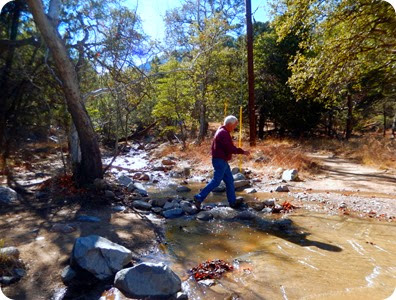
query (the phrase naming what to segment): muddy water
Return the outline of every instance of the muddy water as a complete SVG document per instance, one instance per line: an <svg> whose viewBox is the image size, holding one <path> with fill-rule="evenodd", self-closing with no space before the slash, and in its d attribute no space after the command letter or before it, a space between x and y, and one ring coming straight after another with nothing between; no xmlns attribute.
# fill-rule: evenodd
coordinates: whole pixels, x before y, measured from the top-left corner
<svg viewBox="0 0 396 300"><path fill-rule="evenodd" d="M235 212L227 207L214 208L215 214L223 216L209 222L198 221L191 219L175 219L166 221L166 237L167 245L156 256L155 260L165 260L184 281L183 287L191 299L384 299L390 296L396 287L396 225L390 223L339 216L332 216L300 210L287 215L277 216L259 214L251 221L233 221L232 217ZM235 271L229 273L210 287L197 283L189 275L188 270L199 263L218 258L234 263ZM224 195L213 195L208 198L207 204L226 204Z"/></svg>

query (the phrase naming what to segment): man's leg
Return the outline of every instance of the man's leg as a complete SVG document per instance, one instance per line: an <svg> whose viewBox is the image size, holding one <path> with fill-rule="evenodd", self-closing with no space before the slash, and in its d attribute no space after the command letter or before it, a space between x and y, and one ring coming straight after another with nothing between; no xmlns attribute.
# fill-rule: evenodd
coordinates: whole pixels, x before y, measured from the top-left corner
<svg viewBox="0 0 396 300"><path fill-rule="evenodd" d="M212 164L214 168L214 175L212 179L205 187L201 192L194 196L194 198L200 202L203 202L210 192L220 184L224 176L224 172L225 172L227 166L229 167L226 161L219 159L214 158L213 160L212 158Z"/></svg>
<svg viewBox="0 0 396 300"><path fill-rule="evenodd" d="M234 184L234 180L230 167L227 162L227 165L224 172L224 176L223 179L226 185L226 192L228 201L230 206L235 206L236 202L236 197Z"/></svg>

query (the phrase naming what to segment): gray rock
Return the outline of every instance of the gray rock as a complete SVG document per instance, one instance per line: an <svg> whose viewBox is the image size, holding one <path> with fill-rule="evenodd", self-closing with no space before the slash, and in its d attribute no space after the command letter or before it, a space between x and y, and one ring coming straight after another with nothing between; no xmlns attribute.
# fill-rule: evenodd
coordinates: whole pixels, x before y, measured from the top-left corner
<svg viewBox="0 0 396 300"><path fill-rule="evenodd" d="M265 206L266 205L262 202L250 202L249 205L251 207L255 210L257 211L261 211Z"/></svg>
<svg viewBox="0 0 396 300"><path fill-rule="evenodd" d="M146 202L138 200L137 200L133 202L132 205L135 209L138 209L147 211L151 210L152 206L152 205Z"/></svg>
<svg viewBox="0 0 396 300"><path fill-rule="evenodd" d="M272 213L272 208L270 207L266 207L262 209L261 212L266 213Z"/></svg>
<svg viewBox="0 0 396 300"><path fill-rule="evenodd" d="M295 169L287 169L289 170L285 170L282 175L282 180L290 181L294 181L294 180L298 179L298 171Z"/></svg>
<svg viewBox="0 0 396 300"><path fill-rule="evenodd" d="M133 180L127 176L125 175L120 175L122 176L118 177L118 180L120 184L126 187L130 184L133 183Z"/></svg>
<svg viewBox="0 0 396 300"><path fill-rule="evenodd" d="M200 280L198 283L207 287L209 287L215 285L215 283L216 283L214 279L206 279L204 280Z"/></svg>
<svg viewBox="0 0 396 300"><path fill-rule="evenodd" d="M181 290L181 280L169 267L162 263L142 263L130 268L124 269L118 272L115 277L114 286L120 290L126 296L132 298L144 298L149 297L157 299L160 298L166 298L175 294Z"/></svg>
<svg viewBox="0 0 396 300"><path fill-rule="evenodd" d="M232 174L234 175L238 173L240 173L240 169L238 167L234 167L233 169L232 167ZM242 171L243 173L243 170Z"/></svg>
<svg viewBox="0 0 396 300"><path fill-rule="evenodd" d="M151 209L154 213L159 214L164 210L160 207L152 207L152 209Z"/></svg>
<svg viewBox="0 0 396 300"><path fill-rule="evenodd" d="M110 199L114 199L115 198L115 194L114 192L110 190L106 190L105 193L105 197Z"/></svg>
<svg viewBox="0 0 396 300"><path fill-rule="evenodd" d="M76 227L68 224L62 224L56 223L58 224L54 224L51 228L51 231L63 233L70 233L75 231L76 229Z"/></svg>
<svg viewBox="0 0 396 300"><path fill-rule="evenodd" d="M180 208L173 208L175 209L171 209L163 211L163 216L168 219L175 218L182 216L184 213L182 209Z"/></svg>
<svg viewBox="0 0 396 300"><path fill-rule="evenodd" d="M164 210L166 210L180 208L179 200L178 202L176 199L169 202L169 201L165 203L165 205L163 207Z"/></svg>
<svg viewBox="0 0 396 300"><path fill-rule="evenodd" d="M237 214L238 215L234 218L241 220L253 220L256 216L251 212L247 210L245 211L243 211Z"/></svg>
<svg viewBox="0 0 396 300"><path fill-rule="evenodd" d="M226 191L226 187L224 183L222 181L219 186L212 190L212 192L219 193L225 192Z"/></svg>
<svg viewBox="0 0 396 300"><path fill-rule="evenodd" d="M134 183L132 182L127 185L127 190L130 192L132 192L136 189Z"/></svg>
<svg viewBox="0 0 396 300"><path fill-rule="evenodd" d="M267 206L271 207L275 206L276 200L274 199L268 199L263 202L265 206Z"/></svg>
<svg viewBox="0 0 396 300"><path fill-rule="evenodd" d="M115 205L117 206L113 206L112 209L113 211L117 212L121 212L126 210L126 207L122 205Z"/></svg>
<svg viewBox="0 0 396 300"><path fill-rule="evenodd" d="M16 191L8 187L0 186L0 202L6 203L7 204L11 204L16 202L18 198L17 195Z"/></svg>
<svg viewBox="0 0 396 300"><path fill-rule="evenodd" d="M247 187L250 186L250 181L248 180L236 180L238 181L234 181L234 185L236 189L239 188L243 187Z"/></svg>
<svg viewBox="0 0 396 300"><path fill-rule="evenodd" d="M177 293L170 298L169 300L188 300L188 295L182 292L179 292Z"/></svg>
<svg viewBox="0 0 396 300"><path fill-rule="evenodd" d="M199 220L204 221L208 221L213 219L213 215L210 212L206 211L202 211L198 213L196 217Z"/></svg>
<svg viewBox="0 0 396 300"><path fill-rule="evenodd" d="M161 198L157 199L152 199L152 206L159 207L163 207L166 203L168 200L165 198Z"/></svg>
<svg viewBox="0 0 396 300"><path fill-rule="evenodd" d="M176 192L189 192L192 190L188 187L186 186L179 186L176 188Z"/></svg>
<svg viewBox="0 0 396 300"><path fill-rule="evenodd" d="M253 188L247 188L249 189L245 189L245 192L249 194L256 193L257 193L257 190Z"/></svg>
<svg viewBox="0 0 396 300"><path fill-rule="evenodd" d="M235 181L246 180L246 178L242 173L238 173L234 175L233 176L233 177Z"/></svg>
<svg viewBox="0 0 396 300"><path fill-rule="evenodd" d="M132 258L132 254L130 250L122 246L112 242L102 237L95 235L91 235L89 236L77 238L73 247L71 261L71 267L75 264L91 273L97 278L101 280L109 278L129 263Z"/></svg>
<svg viewBox="0 0 396 300"><path fill-rule="evenodd" d="M154 171L164 171L166 168L163 166L156 166L151 169Z"/></svg>
<svg viewBox="0 0 396 300"><path fill-rule="evenodd" d="M0 283L2 283L6 285L8 285L17 280L16 277L12 276L0 276Z"/></svg>
<svg viewBox="0 0 396 300"><path fill-rule="evenodd" d="M66 285L68 285L76 276L77 274L69 265L65 267L62 272L61 275L62 282Z"/></svg>
<svg viewBox="0 0 396 300"><path fill-rule="evenodd" d="M289 188L285 185L281 185L277 187L275 191L278 192L289 192Z"/></svg>
<svg viewBox="0 0 396 300"><path fill-rule="evenodd" d="M184 211L184 213L191 215L196 214L198 210L194 207L193 207L191 203L187 201L181 201L180 205L182 210Z"/></svg>
<svg viewBox="0 0 396 300"><path fill-rule="evenodd" d="M17 259L18 259L20 254L19 250L15 247L5 247L0 249L0 255L3 255L13 257Z"/></svg>

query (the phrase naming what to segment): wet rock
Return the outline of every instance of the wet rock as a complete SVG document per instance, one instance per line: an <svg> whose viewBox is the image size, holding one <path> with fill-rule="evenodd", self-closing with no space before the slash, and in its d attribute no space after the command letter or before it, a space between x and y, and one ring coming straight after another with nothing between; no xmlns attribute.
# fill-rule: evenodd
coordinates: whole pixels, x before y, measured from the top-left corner
<svg viewBox="0 0 396 300"><path fill-rule="evenodd" d="M163 207L168 200L165 198L160 198L158 199L152 199L152 206L159 207Z"/></svg>
<svg viewBox="0 0 396 300"><path fill-rule="evenodd" d="M163 207L164 210L166 210L180 208L180 206L179 201L175 199L170 202L171 201L166 202L164 206Z"/></svg>
<svg viewBox="0 0 396 300"><path fill-rule="evenodd" d="M135 209L143 210L147 211L151 210L152 206L152 205L144 201L138 200L137 200L133 202L132 205Z"/></svg>
<svg viewBox="0 0 396 300"><path fill-rule="evenodd" d="M266 207L262 209L261 212L265 213L269 213L267 214L272 213L272 208L270 207Z"/></svg>
<svg viewBox="0 0 396 300"><path fill-rule="evenodd" d="M96 190L102 191L108 188L109 188L109 184L106 181L106 180L99 178L97 178L95 179L93 184L94 184Z"/></svg>
<svg viewBox="0 0 396 300"><path fill-rule="evenodd" d="M125 175L120 175L122 176L118 177L118 180L120 184L126 187L130 184L133 183L133 180L129 177Z"/></svg>
<svg viewBox="0 0 396 300"><path fill-rule="evenodd" d="M249 189L245 189L245 192L248 194L257 193L257 190L253 188L247 188Z"/></svg>
<svg viewBox="0 0 396 300"><path fill-rule="evenodd" d="M241 173L236 173L238 174L233 175L234 180L237 181L246 180L246 177Z"/></svg>
<svg viewBox="0 0 396 300"><path fill-rule="evenodd" d="M207 287L211 287L211 286L215 285L215 280L213 279L206 279L204 280L200 280L198 283Z"/></svg>
<svg viewBox="0 0 396 300"><path fill-rule="evenodd" d="M246 187L250 186L250 181L248 180L236 180L238 181L234 181L234 185L236 189L239 188Z"/></svg>
<svg viewBox="0 0 396 300"><path fill-rule="evenodd" d="M285 170L282 175L282 180L290 181L294 181L298 179L298 171L295 169L287 169L289 170Z"/></svg>
<svg viewBox="0 0 396 300"><path fill-rule="evenodd" d="M196 219L203 221L208 221L213 219L213 217L212 213L211 213L207 211L202 211L197 214Z"/></svg>
<svg viewBox="0 0 396 300"><path fill-rule="evenodd" d="M17 279L17 278L13 276L0 276L0 283L5 284L3 285L8 285L18 280Z"/></svg>
<svg viewBox="0 0 396 300"><path fill-rule="evenodd" d="M141 183L135 182L133 183L128 185L128 191L134 191L136 193L140 194L142 196L148 196L148 194L144 187Z"/></svg>
<svg viewBox="0 0 396 300"><path fill-rule="evenodd" d="M257 211L261 211L264 207L266 205L262 202L250 202L249 205L251 207L255 210Z"/></svg>
<svg viewBox="0 0 396 300"><path fill-rule="evenodd" d="M283 209L284 208L280 205L278 204L274 204L276 205L272 208L272 213L280 213Z"/></svg>
<svg viewBox="0 0 396 300"><path fill-rule="evenodd" d="M82 215L77 218L77 221L86 222L100 222L101 220L100 218L93 216Z"/></svg>
<svg viewBox="0 0 396 300"><path fill-rule="evenodd" d="M289 188L285 185L281 185L277 187L275 191L278 192L289 192Z"/></svg>
<svg viewBox="0 0 396 300"><path fill-rule="evenodd" d="M235 219L244 220L252 220L257 216L251 212L247 210L241 212L236 215Z"/></svg>
<svg viewBox="0 0 396 300"><path fill-rule="evenodd" d="M222 181L219 186L212 190L212 192L219 193L225 192L226 191L226 187L224 183Z"/></svg>
<svg viewBox="0 0 396 300"><path fill-rule="evenodd" d="M270 207L271 207L275 206L276 200L274 199L268 199L263 202L265 206Z"/></svg>
<svg viewBox="0 0 396 300"><path fill-rule="evenodd" d="M193 207L191 203L187 201L181 201L180 205L182 210L184 211L184 213L191 215L195 214L199 211L194 207Z"/></svg>
<svg viewBox="0 0 396 300"><path fill-rule="evenodd" d="M125 296L132 298L150 298L157 299L168 298L181 290L181 280L169 267L162 263L142 263L130 268L124 269L118 272L115 277L114 286L118 288Z"/></svg>
<svg viewBox="0 0 396 300"><path fill-rule="evenodd" d="M51 227L51 231L63 233L70 233L75 231L76 230L75 226L74 226L67 224L62 224L56 223L58 224L55 224Z"/></svg>
<svg viewBox="0 0 396 300"><path fill-rule="evenodd" d="M2 202L6 204L11 204L16 202L18 198L17 197L17 192L12 189L8 187L6 187L0 186L0 202Z"/></svg>
<svg viewBox="0 0 396 300"><path fill-rule="evenodd" d="M19 250L15 247L3 247L5 248L0 248L0 255L2 255L15 258L18 259L20 254Z"/></svg>
<svg viewBox="0 0 396 300"><path fill-rule="evenodd" d="M176 192L189 192L192 190L186 186L179 186L176 188Z"/></svg>
<svg viewBox="0 0 396 300"><path fill-rule="evenodd" d="M155 166L151 169L154 171L165 171L166 169L166 167L162 166Z"/></svg>
<svg viewBox="0 0 396 300"><path fill-rule="evenodd" d="M175 218L182 216L184 213L182 209L180 208L173 208L175 209L171 209L163 211L163 216L168 219Z"/></svg>
<svg viewBox="0 0 396 300"><path fill-rule="evenodd" d="M108 279L130 262L132 255L131 251L124 247L97 235L91 235L89 236L77 238L73 247L71 259L71 267L78 266L94 275L94 276L100 280Z"/></svg>
<svg viewBox="0 0 396 300"><path fill-rule="evenodd" d="M151 209L154 213L158 214L162 214L160 213L164 210L160 207L152 207Z"/></svg>

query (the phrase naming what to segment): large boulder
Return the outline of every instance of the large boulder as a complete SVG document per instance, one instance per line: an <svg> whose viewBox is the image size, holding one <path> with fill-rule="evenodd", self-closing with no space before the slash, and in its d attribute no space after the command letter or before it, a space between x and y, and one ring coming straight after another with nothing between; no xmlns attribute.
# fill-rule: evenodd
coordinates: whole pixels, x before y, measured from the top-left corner
<svg viewBox="0 0 396 300"><path fill-rule="evenodd" d="M71 259L71 267L77 266L87 271L92 274L97 278L101 280L107 279L111 277L129 263L132 258L132 254L131 251L124 247L110 241L105 238L95 235L91 235L89 236L77 238L73 247Z"/></svg>
<svg viewBox="0 0 396 300"><path fill-rule="evenodd" d="M126 296L132 298L150 298L157 299L168 298L181 290L181 280L168 266L162 263L142 263L130 268L124 269L118 272L115 277L114 286L120 290Z"/></svg>
<svg viewBox="0 0 396 300"><path fill-rule="evenodd" d="M16 201L17 199L17 192L12 189L8 187L0 186L0 202L7 203L5 204L10 204Z"/></svg>

